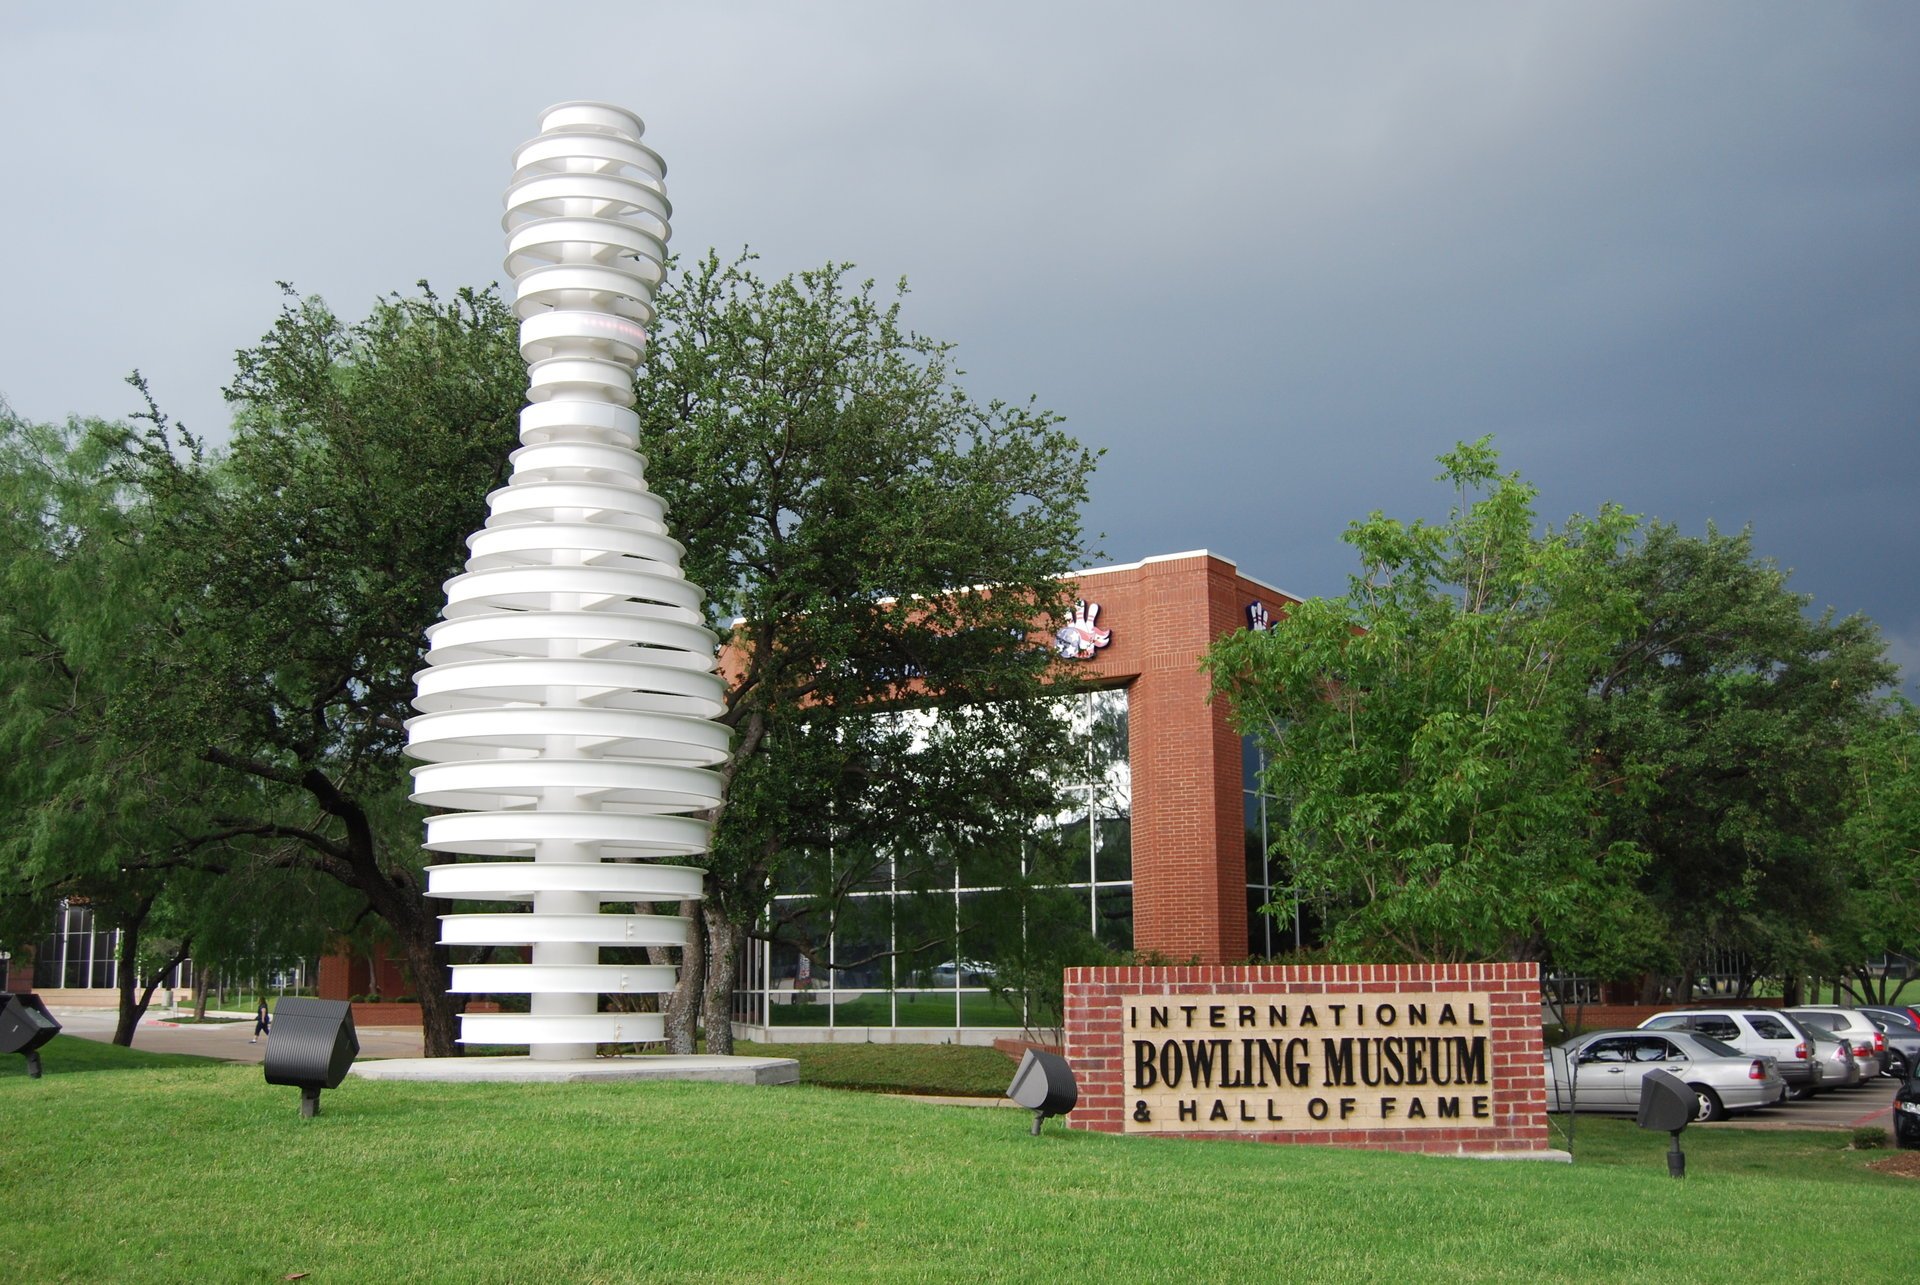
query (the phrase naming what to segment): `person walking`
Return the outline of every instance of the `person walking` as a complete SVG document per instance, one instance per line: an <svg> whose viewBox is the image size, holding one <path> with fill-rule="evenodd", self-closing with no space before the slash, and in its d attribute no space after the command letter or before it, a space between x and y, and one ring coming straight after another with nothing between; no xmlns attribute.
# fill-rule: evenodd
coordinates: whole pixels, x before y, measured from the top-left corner
<svg viewBox="0 0 1920 1285"><path fill-rule="evenodd" d="M267 1002L263 996L259 1001L255 1017L255 1031L250 1043L257 1043L260 1037L270 1033L271 1017Z"/></svg>

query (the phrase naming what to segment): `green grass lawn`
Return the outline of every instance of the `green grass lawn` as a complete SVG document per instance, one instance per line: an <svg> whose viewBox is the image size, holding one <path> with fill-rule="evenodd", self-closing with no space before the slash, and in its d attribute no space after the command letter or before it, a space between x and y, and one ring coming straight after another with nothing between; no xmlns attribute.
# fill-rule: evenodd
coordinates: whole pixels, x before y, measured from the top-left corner
<svg viewBox="0 0 1920 1285"><path fill-rule="evenodd" d="M1581 1161L1571 1166L1091 1135L1052 1122L1037 1140L1020 1111L944 1108L873 1094L696 1084L455 1085L349 1082L324 1096L318 1119L300 1120L295 1090L265 1086L258 1068L154 1059L107 1047L51 1051L45 1079L0 1078L0 1203L12 1228L4 1279L183 1281L328 1281L927 1280L1354 1280L1825 1279L1837 1244L1879 1244L1917 1208L1915 1183L1869 1172L1839 1134L1689 1130L1690 1177L1672 1182L1661 1159L1667 1140L1620 1121L1580 1120Z"/></svg>

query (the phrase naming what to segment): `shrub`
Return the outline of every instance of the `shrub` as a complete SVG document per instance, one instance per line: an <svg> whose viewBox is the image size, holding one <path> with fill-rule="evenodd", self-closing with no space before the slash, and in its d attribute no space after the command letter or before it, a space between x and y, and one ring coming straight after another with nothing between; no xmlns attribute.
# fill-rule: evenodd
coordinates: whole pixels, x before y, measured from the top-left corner
<svg viewBox="0 0 1920 1285"><path fill-rule="evenodd" d="M1854 1150L1868 1150L1885 1148L1887 1141L1887 1129L1877 1126L1865 1126L1852 1129L1850 1147Z"/></svg>

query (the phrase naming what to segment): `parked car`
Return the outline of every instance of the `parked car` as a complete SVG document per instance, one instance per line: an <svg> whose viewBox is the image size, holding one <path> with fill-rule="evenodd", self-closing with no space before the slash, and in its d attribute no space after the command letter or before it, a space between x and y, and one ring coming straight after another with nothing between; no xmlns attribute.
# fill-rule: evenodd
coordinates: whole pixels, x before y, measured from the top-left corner
<svg viewBox="0 0 1920 1285"><path fill-rule="evenodd" d="M945 961L936 965L928 973L931 984L942 987L950 987L956 984L969 985L987 984L992 978L992 967L988 964L965 959Z"/></svg>
<svg viewBox="0 0 1920 1285"><path fill-rule="evenodd" d="M1684 1030L1707 1036L1750 1056L1774 1057L1791 1099L1808 1097L1822 1087L1824 1069L1814 1056L1814 1041L1801 1028L1779 1014L1768 1010L1723 1008L1678 1010L1653 1015L1639 1025L1642 1030Z"/></svg>
<svg viewBox="0 0 1920 1285"><path fill-rule="evenodd" d="M1908 1077L1896 1093L1892 1108L1894 1133L1897 1144L1903 1148L1920 1148L1920 1070Z"/></svg>
<svg viewBox="0 0 1920 1285"><path fill-rule="evenodd" d="M1590 1032L1547 1052L1545 1070L1550 1110L1637 1112L1643 1078L1649 1070L1662 1069L1681 1077L1696 1094L1696 1120L1722 1120L1728 1113L1755 1110L1782 1101L1787 1088L1772 1057L1747 1055L1714 1039L1688 1031L1613 1031Z"/></svg>
<svg viewBox="0 0 1920 1285"><path fill-rule="evenodd" d="M1832 1032L1850 1043L1863 1082L1872 1080L1881 1073L1886 1042L1884 1034L1863 1014L1851 1008L1821 1006L1792 1008L1784 1011L1804 1026L1816 1026Z"/></svg>
<svg viewBox="0 0 1920 1285"><path fill-rule="evenodd" d="M1885 1035L1887 1066L1882 1073L1902 1079L1908 1078L1916 1068L1920 1068L1920 1024L1915 1021L1909 1008L1862 1005L1859 1010Z"/></svg>
<svg viewBox="0 0 1920 1285"><path fill-rule="evenodd" d="M1814 1041L1813 1055L1822 1072L1821 1091L1839 1088L1850 1088L1859 1085L1863 1080L1851 1041L1824 1028L1800 1024L1801 1029Z"/></svg>

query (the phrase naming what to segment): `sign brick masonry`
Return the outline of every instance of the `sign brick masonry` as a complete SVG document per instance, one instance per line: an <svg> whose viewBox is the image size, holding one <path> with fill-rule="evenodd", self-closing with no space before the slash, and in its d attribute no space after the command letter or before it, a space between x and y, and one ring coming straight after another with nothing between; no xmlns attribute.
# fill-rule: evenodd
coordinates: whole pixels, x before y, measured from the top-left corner
<svg viewBox="0 0 1920 1285"><path fill-rule="evenodd" d="M1496 963L1443 965L1194 966L1155 968L1077 968L1066 970L1065 1047L1081 1096L1067 1123L1088 1130L1449 1153L1548 1151L1537 964Z"/></svg>

